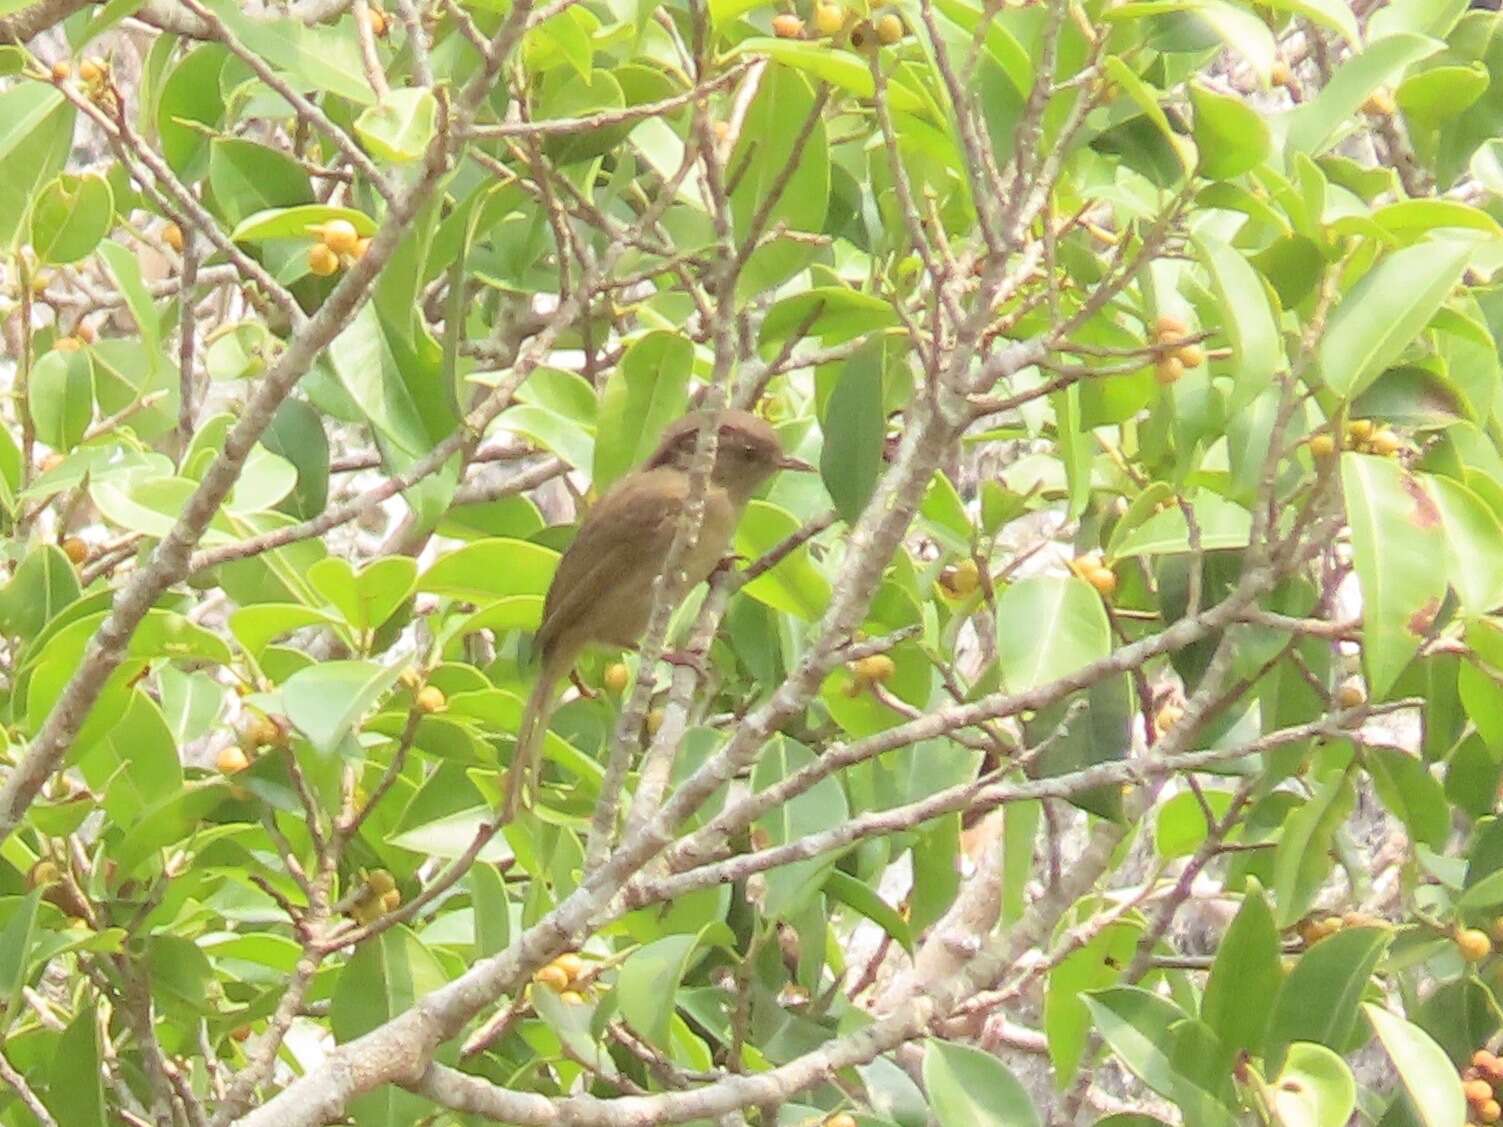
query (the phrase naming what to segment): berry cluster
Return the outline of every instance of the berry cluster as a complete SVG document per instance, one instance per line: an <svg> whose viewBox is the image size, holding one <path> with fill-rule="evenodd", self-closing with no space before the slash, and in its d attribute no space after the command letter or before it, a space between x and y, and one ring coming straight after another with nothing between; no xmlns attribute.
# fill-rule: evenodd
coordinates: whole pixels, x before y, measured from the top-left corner
<svg viewBox="0 0 1503 1127"><path fill-rule="evenodd" d="M1503 1061L1486 1049L1478 1049L1472 1056L1470 1066L1462 1072L1463 1087L1470 1110L1469 1127L1473 1127L1477 1124L1491 1124L1503 1119L1503 1107L1495 1096L1495 1085L1503 1085Z"/></svg>
<svg viewBox="0 0 1503 1127"><path fill-rule="evenodd" d="M1115 592L1117 584L1117 575L1105 565L1102 555L1098 552L1077 557L1071 561L1070 566L1077 576L1086 581L1104 597L1109 597Z"/></svg>
<svg viewBox="0 0 1503 1127"><path fill-rule="evenodd" d="M1404 441L1388 426L1379 424L1367 419L1355 419L1347 424L1343 448L1384 457L1392 457L1404 448ZM1320 433L1309 438L1309 447L1313 456L1319 459L1329 457L1336 452L1336 441L1330 433Z"/></svg>
<svg viewBox="0 0 1503 1127"><path fill-rule="evenodd" d="M1189 340L1188 326L1179 318L1170 314L1163 314L1156 320L1153 333L1153 344L1156 351L1155 375L1160 385L1169 386L1177 383L1188 369L1201 366L1206 360L1204 351L1199 344Z"/></svg>
<svg viewBox="0 0 1503 1127"><path fill-rule="evenodd" d="M559 994L561 1000L568 1004L582 1004L585 1000L582 990L594 975L592 969L580 955L573 952L561 954L534 974L534 982Z"/></svg>
<svg viewBox="0 0 1503 1127"><path fill-rule="evenodd" d="M853 10L829 0L818 0L813 8L812 19L816 36L834 39L844 37L853 48L862 49L877 43L893 45L901 41L907 31L900 16L890 11L874 19L863 19ZM778 38L801 39L806 37L807 29L803 18L791 13L782 13L772 19L772 30Z"/></svg>
<svg viewBox="0 0 1503 1127"><path fill-rule="evenodd" d="M363 257L369 247L370 239L360 236L355 226L347 220L336 219L312 228L311 232L318 240L308 251L308 265L310 272L321 277L331 276L338 271L343 263L357 261Z"/></svg>

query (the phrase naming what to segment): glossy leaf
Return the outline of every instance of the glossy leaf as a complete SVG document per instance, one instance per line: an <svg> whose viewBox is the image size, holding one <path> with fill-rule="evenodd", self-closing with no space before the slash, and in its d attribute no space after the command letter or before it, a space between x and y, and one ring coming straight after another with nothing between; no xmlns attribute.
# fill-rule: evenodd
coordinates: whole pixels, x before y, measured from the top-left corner
<svg viewBox="0 0 1503 1127"><path fill-rule="evenodd" d="M1035 1127L1043 1122L1021 1083L996 1056L971 1047L930 1039L924 1054L923 1077L939 1127Z"/></svg>

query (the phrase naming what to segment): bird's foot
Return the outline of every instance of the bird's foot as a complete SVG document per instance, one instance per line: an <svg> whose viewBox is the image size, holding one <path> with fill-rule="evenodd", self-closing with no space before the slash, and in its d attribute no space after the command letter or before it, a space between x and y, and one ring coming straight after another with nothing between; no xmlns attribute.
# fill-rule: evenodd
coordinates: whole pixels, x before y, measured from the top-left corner
<svg viewBox="0 0 1503 1127"><path fill-rule="evenodd" d="M671 650L664 652L660 657L660 661L673 666L690 668L703 680L707 675L706 655L702 652L690 650Z"/></svg>
<svg viewBox="0 0 1503 1127"><path fill-rule="evenodd" d="M569 675L572 683L584 699L594 699L598 697L598 692L585 684L580 677L577 670L571 670Z"/></svg>
<svg viewBox="0 0 1503 1127"><path fill-rule="evenodd" d="M736 570L738 564L746 564L750 562L749 557L736 553L730 553L720 559L709 575L711 579L718 575Z"/></svg>

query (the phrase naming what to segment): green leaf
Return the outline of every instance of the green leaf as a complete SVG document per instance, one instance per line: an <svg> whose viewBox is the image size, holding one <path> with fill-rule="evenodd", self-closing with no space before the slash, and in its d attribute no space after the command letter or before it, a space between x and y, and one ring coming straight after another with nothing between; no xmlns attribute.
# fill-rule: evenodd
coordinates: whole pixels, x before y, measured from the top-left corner
<svg viewBox="0 0 1503 1127"><path fill-rule="evenodd" d="M312 587L335 607L350 626L357 631L370 631L383 624L407 598L416 579L417 563L404 555L373 560L356 573L343 558L330 557L320 561L309 570L307 578Z"/></svg>
<svg viewBox="0 0 1503 1127"><path fill-rule="evenodd" d="M788 172L800 126L814 107L814 94L808 81L796 71L775 64L764 73L756 96L748 107L735 149L729 159L730 175L736 178L730 200L736 239L745 239L751 232L751 224L761 213L766 215L763 233L782 223L794 231L820 231L827 211L830 188L830 161L824 121L815 124L790 176ZM774 189L781 186L775 202L770 199Z"/></svg>
<svg viewBox="0 0 1503 1127"><path fill-rule="evenodd" d="M1319 1043L1341 1054L1351 1050L1360 1001L1378 961L1390 943L1391 933L1379 928L1345 928L1325 938L1305 952L1285 980L1275 1005L1265 1056L1270 1062L1281 1059L1290 1044L1301 1041Z"/></svg>
<svg viewBox="0 0 1503 1127"><path fill-rule="evenodd" d="M215 205L226 220L233 225L256 213L314 203L314 196L308 173L292 158L271 147L239 138L215 138L210 145L208 178Z"/></svg>
<svg viewBox="0 0 1503 1127"><path fill-rule="evenodd" d="M1190 96L1194 112L1194 137L1199 156L1199 173L1213 180L1232 179L1257 166L1267 159L1272 147L1270 131L1264 118L1240 100L1214 91L1197 83L1190 83Z"/></svg>
<svg viewBox="0 0 1503 1127"><path fill-rule="evenodd" d="M242 43L271 66L291 77L300 88L323 91L363 106L376 101L366 77L355 34L349 29L310 24L297 17L267 18L260 14L252 17L237 0L208 0L208 4Z"/></svg>
<svg viewBox="0 0 1503 1127"><path fill-rule="evenodd" d="M1274 888L1280 926L1289 927L1306 914L1332 866L1330 852L1335 833L1352 809L1354 798L1352 785L1344 772L1334 772L1318 784L1313 795L1288 817L1274 854Z"/></svg>
<svg viewBox="0 0 1503 1127"><path fill-rule="evenodd" d="M25 221L36 186L62 170L71 149L75 117L74 108L59 91L41 83L22 82L0 92L0 166L6 170L0 180L0 246L8 247Z"/></svg>
<svg viewBox="0 0 1503 1127"><path fill-rule="evenodd" d="M140 334L148 374L155 373L160 366L159 357L162 351L162 345L157 305L144 284L138 259L125 247L113 242L101 244L99 252L112 274ZM95 346L102 362L105 356L105 346L111 342L101 341Z"/></svg>
<svg viewBox="0 0 1503 1127"><path fill-rule="evenodd" d="M197 180L206 170L209 139L219 128L225 109L220 81L221 73L232 56L226 48L215 42L196 47L180 59L166 77L157 102L156 123L163 154L174 172L187 181Z"/></svg>
<svg viewBox="0 0 1503 1127"><path fill-rule="evenodd" d="M37 887L13 904L0 934L0 1000L4 1005L4 1022L8 1026L19 1013L18 1008L22 987L26 984L35 935L35 927L39 903L44 889Z"/></svg>
<svg viewBox="0 0 1503 1127"><path fill-rule="evenodd" d="M1407 117L1430 127L1439 127L1447 118L1457 116L1477 101L1490 86L1490 76L1485 66L1475 62L1464 66L1438 66L1407 76L1399 86L1395 95L1397 103Z"/></svg>
<svg viewBox="0 0 1503 1127"><path fill-rule="evenodd" d="M1207 824L1206 806L1216 818L1222 817L1230 806L1232 796L1228 791L1208 790L1198 793L1187 790L1175 795L1158 808L1154 825L1154 845L1160 857L1169 860L1192 855L1204 841L1212 827Z"/></svg>
<svg viewBox="0 0 1503 1127"><path fill-rule="evenodd" d="M1361 48L1361 35L1356 19L1349 5L1342 0L1268 0L1267 6L1273 9L1292 12L1340 33L1354 50Z"/></svg>
<svg viewBox="0 0 1503 1127"><path fill-rule="evenodd" d="M545 595L557 565L558 553L542 546L523 541L507 539L487 539L474 542L439 558L418 580L416 590L477 603L491 602L513 595Z"/></svg>
<svg viewBox="0 0 1503 1127"><path fill-rule="evenodd" d="M880 927L911 955L913 951L912 931L901 914L889 904L868 884L837 869L830 872L823 889L827 895L869 919Z"/></svg>
<svg viewBox="0 0 1503 1127"><path fill-rule="evenodd" d="M68 352L55 349L44 354L34 366L31 377L30 404L38 438L61 453L70 450L85 436L93 416L92 363L88 352L83 350Z"/></svg>
<svg viewBox="0 0 1503 1127"><path fill-rule="evenodd" d="M1265 86L1269 81L1277 55L1277 48L1268 25L1252 13L1222 0L1137 0L1107 10L1104 17L1109 21L1123 21L1180 12L1192 13L1209 26L1228 48L1242 56L1254 70Z"/></svg>
<svg viewBox="0 0 1503 1127"><path fill-rule="evenodd" d="M1338 132L1356 120L1361 105L1375 89L1398 80L1409 66L1441 50L1445 43L1425 36L1401 33L1378 40L1342 64L1314 99L1296 108L1291 116L1286 144L1289 153L1302 152L1315 155L1325 150L1336 140Z"/></svg>
<svg viewBox="0 0 1503 1127"><path fill-rule="evenodd" d="M1141 923L1128 920L1111 924L1064 958L1049 971L1045 990L1044 1025L1051 1060L1054 1064L1056 1085L1062 1090L1070 1083L1080 1065L1092 1025L1091 1013L1084 1000L1085 993L1114 985L1131 961L1142 931Z"/></svg>
<svg viewBox="0 0 1503 1127"><path fill-rule="evenodd" d="M361 141L379 158L396 164L417 160L424 154L436 131L437 102L431 91L425 88L402 88L389 91L382 101L366 109L355 121L354 128Z"/></svg>
<svg viewBox="0 0 1503 1127"><path fill-rule="evenodd" d="M874 82L866 63L854 53L830 48L827 43L763 37L750 37L739 42L730 52L731 57L742 54L764 55L784 65L861 98L868 99L874 97ZM897 111L920 112L928 109L922 100L904 85L894 83L889 86L887 92L890 105Z"/></svg>
<svg viewBox="0 0 1503 1127"><path fill-rule="evenodd" d="M1278 329L1265 285L1244 256L1229 246L1209 237L1195 239L1197 254L1208 274L1232 346L1235 384L1228 411L1233 413L1246 407L1268 386L1283 360Z"/></svg>
<svg viewBox="0 0 1503 1127"><path fill-rule="evenodd" d="M744 593L774 609L810 621L818 620L828 606L831 592L828 580L811 559L807 546L800 546L771 569L745 586ZM749 505L736 532L734 540L735 553L753 561L782 543L800 528L800 522L788 511L770 503L754 500Z"/></svg>
<svg viewBox="0 0 1503 1127"><path fill-rule="evenodd" d="M1442 526L1441 513L1421 480L1387 459L1348 452L1341 456L1342 479L1352 537L1354 563L1363 596L1364 637L1363 656L1371 698L1384 699L1429 632L1446 591L1445 569L1437 566L1432 539Z"/></svg>
<svg viewBox="0 0 1503 1127"><path fill-rule="evenodd" d="M1001 1060L992 1054L969 1046L932 1039L926 1043L923 1064L923 1077L934 1115L941 1127L1041 1127L1043 1122L1023 1086Z"/></svg>
<svg viewBox="0 0 1503 1127"><path fill-rule="evenodd" d="M1396 747L1374 745L1365 750L1366 762L1376 790L1383 803L1405 826L1413 840L1429 846L1438 852L1443 849L1450 832L1451 812L1441 784L1421 758Z"/></svg>
<svg viewBox="0 0 1503 1127"><path fill-rule="evenodd" d="M80 1005L73 1019L57 1040L48 1071L47 1105L57 1122L72 1127L106 1127L108 1121L101 1075L101 1053L98 1018L94 1004Z"/></svg>
<svg viewBox="0 0 1503 1127"><path fill-rule="evenodd" d="M1191 499L1202 550L1208 551L1246 547L1251 531L1251 515L1247 509L1207 490L1201 490ZM1114 539L1110 549L1112 558L1179 554L1190 550L1189 526L1183 511L1178 504L1172 504L1141 523L1118 542Z"/></svg>
<svg viewBox="0 0 1503 1127"><path fill-rule="evenodd" d="M492 864L473 864L467 878L474 910L476 955L483 958L504 950L509 943L511 934L509 898L505 884L496 868Z"/></svg>
<svg viewBox="0 0 1503 1127"><path fill-rule="evenodd" d="M1420 1028L1376 1005L1369 1003L1363 1005L1363 1010L1389 1057L1423 1127L1452 1127L1466 1117L1467 1105L1456 1068L1438 1044Z"/></svg>
<svg viewBox="0 0 1503 1127"><path fill-rule="evenodd" d="M756 824L772 846L785 844L840 824L851 814L845 793L837 780L827 777L757 820ZM767 918L784 919L798 915L818 893L840 854L827 853L777 867L766 874L766 893L761 907ZM759 758L752 774L753 791L762 791L815 761L814 753L796 741L779 735Z"/></svg>
<svg viewBox="0 0 1503 1127"><path fill-rule="evenodd" d="M1355 1109L1357 1094L1355 1081L1350 1070L1342 1058L1325 1046L1300 1042L1290 1046L1281 1072L1271 1085L1272 1107L1279 1123L1312 1127L1345 1127Z"/></svg>
<svg viewBox="0 0 1503 1127"><path fill-rule="evenodd" d="M287 717L309 740L316 750L325 754L333 753L397 679L401 670L363 661L336 661L320 663L298 671L283 684L281 694Z"/></svg>
<svg viewBox="0 0 1503 1127"><path fill-rule="evenodd" d="M1136 987L1114 987L1089 993L1084 998L1102 1038L1127 1067L1149 1087L1163 1095L1172 1096L1174 1089L1173 1068L1168 1054L1170 1027L1187 1016L1177 1005L1149 991Z"/></svg>
<svg viewBox="0 0 1503 1127"><path fill-rule="evenodd" d="M1090 585L1075 577L1043 576L1021 580L1004 590L997 601L997 651L1003 683L1008 691L1016 694L1057 680L1110 653L1110 628L1098 594Z"/></svg>
<svg viewBox="0 0 1503 1127"><path fill-rule="evenodd" d="M1278 930L1261 888L1253 882L1217 950L1201 1004L1201 1017L1229 1049L1243 1049L1256 1054L1261 1049L1283 975Z"/></svg>
<svg viewBox="0 0 1503 1127"><path fill-rule="evenodd" d="M693 346L685 336L667 331L652 331L632 342L623 353L621 362L606 382L599 410L593 467L594 488L602 491L630 469L642 463L653 452L668 424L683 415L688 399L688 386L693 364Z"/></svg>
<svg viewBox="0 0 1503 1127"><path fill-rule="evenodd" d="M1457 593L1463 611L1475 615L1481 615L1503 605L1503 522L1473 491L1453 479L1437 475L1424 479L1428 491L1440 512L1445 532L1450 583Z"/></svg>
<svg viewBox="0 0 1503 1127"><path fill-rule="evenodd" d="M30 240L39 260L44 263L67 264L79 261L92 253L113 225L114 213L113 195L106 179L96 174L78 175L63 173L42 189L32 200L30 218Z"/></svg>
<svg viewBox="0 0 1503 1127"><path fill-rule="evenodd" d="M376 224L364 213L352 208L319 204L308 204L298 206L280 207L254 212L242 220L231 232L231 240L238 242L255 242L276 239L294 238L311 239L315 237L313 229L335 219L345 220L353 225L360 236L372 236L376 230Z"/></svg>
<svg viewBox="0 0 1503 1127"><path fill-rule="evenodd" d="M683 979L701 937L697 933L671 935L638 948L622 963L617 980L616 991L621 1013L629 1025L651 1044L661 1049L670 1048L669 1033Z"/></svg>
<svg viewBox="0 0 1503 1127"><path fill-rule="evenodd" d="M823 418L824 439L819 472L840 515L849 524L855 524L873 493L881 467L886 427L882 401L884 343L879 339L869 340L843 364Z"/></svg>
<svg viewBox="0 0 1503 1127"><path fill-rule="evenodd" d="M0 592L0 628L4 633L29 639L38 635L45 625L79 597L80 589L76 572L68 558L57 545L42 543L30 549L22 559L13 576Z"/></svg>

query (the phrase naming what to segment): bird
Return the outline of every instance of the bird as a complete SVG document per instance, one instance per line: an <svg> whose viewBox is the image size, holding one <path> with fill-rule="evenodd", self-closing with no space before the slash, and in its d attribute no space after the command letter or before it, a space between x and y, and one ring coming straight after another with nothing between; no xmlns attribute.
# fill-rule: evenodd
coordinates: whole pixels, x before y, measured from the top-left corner
<svg viewBox="0 0 1503 1127"><path fill-rule="evenodd" d="M690 473L700 431L710 412L696 410L669 424L655 450L640 467L619 479L587 512L574 539L562 555L546 595L541 623L533 643L542 667L524 709L502 807L501 825L511 821L531 788L559 682L569 674L581 652L589 645L634 649L649 624L656 578L664 571L679 522L679 515L690 495ZM704 496L703 519L694 546L681 562L687 581L684 592L706 579L725 558L738 523L753 494L778 470L813 471L813 467L786 454L774 429L760 417L744 410L724 409L716 412L717 449Z"/></svg>

